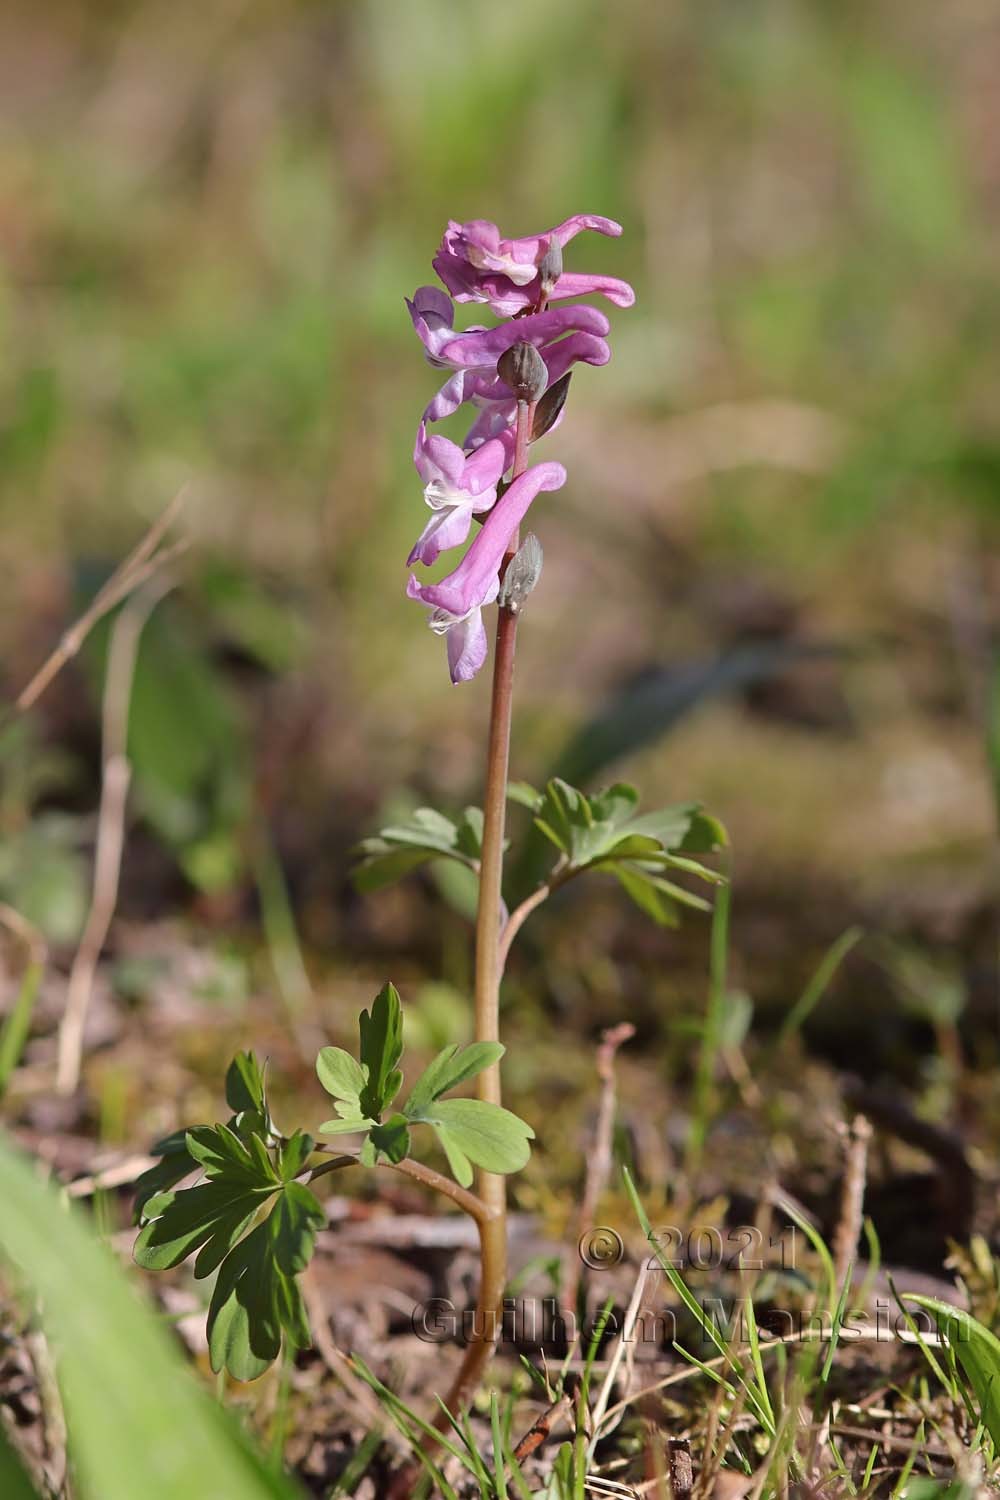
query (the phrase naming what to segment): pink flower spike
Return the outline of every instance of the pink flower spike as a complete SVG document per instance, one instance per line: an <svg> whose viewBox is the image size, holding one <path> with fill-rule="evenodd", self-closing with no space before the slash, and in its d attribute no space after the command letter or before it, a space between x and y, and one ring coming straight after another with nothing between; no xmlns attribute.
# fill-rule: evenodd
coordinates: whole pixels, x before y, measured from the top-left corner
<svg viewBox="0 0 1000 1500"><path fill-rule="evenodd" d="M430 626L435 632L447 635L449 662L453 682L468 680L480 670L487 651L481 617L482 606L497 596L499 570L509 542L539 492L558 490L566 481L566 471L559 463L544 463L534 466L514 481L492 510L459 566L440 583L422 584L411 574L406 594L432 608Z"/></svg>

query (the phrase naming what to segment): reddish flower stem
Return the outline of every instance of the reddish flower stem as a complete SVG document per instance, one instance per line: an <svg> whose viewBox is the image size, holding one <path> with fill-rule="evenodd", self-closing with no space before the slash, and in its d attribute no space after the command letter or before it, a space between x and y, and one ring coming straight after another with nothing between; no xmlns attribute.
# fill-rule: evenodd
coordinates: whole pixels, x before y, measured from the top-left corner
<svg viewBox="0 0 1000 1500"><path fill-rule="evenodd" d="M517 616L503 606L498 610L484 799L484 819L476 935L475 988L475 1040L496 1041L499 1037L499 994L502 966L500 951L503 859ZM494 1216L481 1226L481 1276L473 1335L446 1402L454 1414L468 1404L492 1355L499 1336L507 1268L506 1196L504 1176L481 1171L478 1178L478 1196ZM534 404L518 402L513 481L525 471ZM478 1094L484 1101L501 1104L500 1068L497 1063L479 1075ZM519 545L519 532L512 534L500 571L501 580Z"/></svg>
<svg viewBox="0 0 1000 1500"><path fill-rule="evenodd" d="M517 615L502 606L498 611L484 797L484 817L476 933L474 1012L475 1040L496 1041L499 1035L499 991L505 955L501 953L503 860ZM507 1272L507 1238L505 1177L480 1170L477 1185L481 1212L476 1214L480 1243L480 1284L472 1335L446 1401L447 1410L456 1415L469 1404L492 1357L500 1332ZM535 404L518 402L516 439L511 481L524 474ZM421 1471L416 1459L399 1470L390 1484L387 1500L408 1500ZM500 1068L496 1063L478 1076L478 1096L489 1103L501 1104ZM499 571L501 580L520 543L517 530L511 537ZM450 1425L443 1409L432 1418L434 1427L443 1432ZM421 1447L432 1453L436 1444L426 1437Z"/></svg>

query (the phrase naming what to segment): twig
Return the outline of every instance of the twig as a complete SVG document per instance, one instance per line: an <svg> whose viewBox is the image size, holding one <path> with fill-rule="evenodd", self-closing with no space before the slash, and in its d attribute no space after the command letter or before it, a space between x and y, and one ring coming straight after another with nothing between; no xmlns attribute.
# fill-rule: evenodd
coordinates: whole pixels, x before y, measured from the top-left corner
<svg viewBox="0 0 1000 1500"><path fill-rule="evenodd" d="M836 1283L833 1292L834 1296L847 1278L863 1228L863 1208L866 1183L868 1151L872 1133L871 1124L859 1113L844 1131L846 1139L845 1165L841 1191L840 1214L833 1242L833 1251Z"/></svg>
<svg viewBox="0 0 1000 1500"><path fill-rule="evenodd" d="M596 1058L596 1069L602 1088L592 1150L588 1155L584 1189L580 1204L575 1235L567 1257L562 1298L564 1309L573 1328L576 1317L581 1268L579 1249L580 1241L593 1226L598 1203L607 1183L612 1165L613 1132L616 1108L615 1058L618 1049L635 1035L635 1026L626 1022L604 1031ZM573 1343L578 1342L579 1333L577 1329Z"/></svg>
<svg viewBox="0 0 1000 1500"><path fill-rule="evenodd" d="M694 1476L690 1445L689 1440L670 1438L667 1443L669 1468L670 1492L674 1500L686 1500L693 1490Z"/></svg>
<svg viewBox="0 0 1000 1500"><path fill-rule="evenodd" d="M513 1452L514 1459L521 1464L544 1444L558 1423L568 1417L572 1411L572 1403L568 1394L564 1393L541 1414L518 1442Z"/></svg>
<svg viewBox="0 0 1000 1500"><path fill-rule="evenodd" d="M116 621L111 635L104 691L102 738L103 772L95 852L94 876L90 911L70 973L65 1013L59 1031L56 1089L61 1095L72 1095L79 1082L85 1026L97 964L108 934L117 900L125 831L126 801L132 773L127 756L127 729L135 663L140 635L153 608L174 583L169 577L161 577L149 584L127 604Z"/></svg>
<svg viewBox="0 0 1000 1500"><path fill-rule="evenodd" d="M155 1165L159 1158L143 1154L128 1156L122 1161L86 1176L74 1179L64 1186L63 1190L69 1198L85 1198L94 1194L134 1183L141 1174Z"/></svg>
<svg viewBox="0 0 1000 1500"><path fill-rule="evenodd" d="M35 704L58 673L79 651L93 627L129 594L134 592L155 573L183 552L190 543L185 539L159 551L161 541L178 516L185 501L187 491L185 486L177 494L134 549L118 567L98 592L91 604L80 618L63 636L57 646L15 700L14 711L23 713Z"/></svg>
<svg viewBox="0 0 1000 1500"><path fill-rule="evenodd" d="M588 1460L592 1460L599 1442L607 1434L606 1417L611 1394L621 1361L627 1351L629 1357L626 1366L627 1373L630 1378L635 1352L635 1327L645 1292L646 1283L654 1263L647 1260L640 1269L623 1323L621 1334L615 1345L602 1386L593 1408L591 1417L592 1435L588 1451ZM631 1382L627 1378L626 1386Z"/></svg>

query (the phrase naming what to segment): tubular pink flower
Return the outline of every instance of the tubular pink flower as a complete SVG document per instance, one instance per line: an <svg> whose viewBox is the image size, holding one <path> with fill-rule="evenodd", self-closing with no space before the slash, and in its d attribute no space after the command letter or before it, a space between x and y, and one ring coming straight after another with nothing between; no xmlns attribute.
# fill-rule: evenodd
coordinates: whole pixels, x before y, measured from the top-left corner
<svg viewBox="0 0 1000 1500"><path fill-rule="evenodd" d="M601 216L577 215L540 235L504 240L495 224L479 219L462 224L451 220L433 264L439 276L457 301L486 302L498 316L510 316L539 304L543 292L539 268L550 249L561 249L580 232L588 229L614 238L622 233L620 224ZM599 293L620 307L632 306L635 291L625 281L603 276L561 272L547 293L549 301Z"/></svg>
<svg viewBox="0 0 1000 1500"><path fill-rule="evenodd" d="M525 342L543 351L565 335L583 333L601 338L609 332L609 321L603 313L586 305L576 305L523 317L490 329L473 330L453 335L450 340L442 340L438 348L438 359L452 369L495 369L498 360L514 343Z"/></svg>
<svg viewBox="0 0 1000 1500"><path fill-rule="evenodd" d="M456 371L487 372L494 377L498 359L516 342L527 342L541 349L566 335L581 333L602 337L609 332L608 318L598 310L585 306L576 306L528 316L491 328L474 327L458 333L453 328L454 308L446 295L434 287L420 287L406 303L415 329L424 346L426 357L435 366Z"/></svg>
<svg viewBox="0 0 1000 1500"><path fill-rule="evenodd" d="M433 514L407 558L409 566L418 561L431 566L441 552L464 542L470 529L473 514L489 510L496 501L496 485L509 462L509 443L495 440L486 442L468 456L454 443L438 434L428 436L425 422L420 422L413 462L425 484L424 497Z"/></svg>
<svg viewBox="0 0 1000 1500"><path fill-rule="evenodd" d="M514 481L493 508L459 566L439 583L421 584L412 574L408 580L407 595L431 607L430 628L446 636L452 682L470 680L480 669L486 656L486 638L481 616L482 606L497 596L499 570L509 542L539 492L559 489L566 481L566 471L560 463L537 464Z"/></svg>

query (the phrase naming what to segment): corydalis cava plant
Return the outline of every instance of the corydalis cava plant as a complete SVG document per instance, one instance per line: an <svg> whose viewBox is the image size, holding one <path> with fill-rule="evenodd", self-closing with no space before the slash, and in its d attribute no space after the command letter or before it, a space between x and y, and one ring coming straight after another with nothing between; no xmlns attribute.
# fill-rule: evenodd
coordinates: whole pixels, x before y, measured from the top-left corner
<svg viewBox="0 0 1000 1500"><path fill-rule="evenodd" d="M429 362L448 376L420 417L413 457L431 516L409 554L410 567L427 567L449 550L468 544L456 566L437 583L411 573L406 592L429 610L431 629L445 637L452 680L463 683L480 671L489 651L484 608L497 603L483 808L468 807L454 820L426 807L363 842L355 878L359 889L371 892L433 861L457 862L478 879L473 1043L445 1047L403 1095L403 1006L388 982L360 1018L357 1054L329 1045L317 1056L318 1081L333 1101L334 1115L313 1135L274 1122L262 1070L250 1052L240 1054L226 1075L227 1121L174 1132L155 1148L159 1161L139 1182L137 1261L153 1270L193 1257L194 1276L215 1278L207 1322L212 1367L251 1380L274 1360L282 1346L303 1347L310 1335L299 1284L326 1216L315 1184L327 1174L357 1165L401 1172L472 1216L480 1238L480 1285L472 1336L444 1404L453 1413L470 1401L498 1335L507 1273L504 1177L525 1165L534 1131L501 1104L497 997L507 957L521 926L551 893L586 873L612 876L647 917L669 927L683 906L708 909L691 880L717 884L721 878L695 858L725 842L721 827L692 803L641 814L635 789L621 783L591 795L554 778L541 790L507 780L517 620L541 570L541 550L534 536L519 548L519 529L536 499L557 494L568 478L559 462L528 463L529 446L559 426L574 365L607 363L609 321L598 308L565 300L595 293L624 308L635 300L626 282L563 270L563 249L582 229L617 236L620 227L607 219L580 215L540 235L508 240L486 221L449 225L433 265L457 303L481 303L506 322L456 331L454 302L438 287L421 287L407 305ZM508 911L501 893L507 799L526 809L554 854L549 874ZM467 403L475 410L461 445L432 429ZM450 1176L410 1156L415 1140L434 1139ZM477 1097L454 1096L475 1079ZM410 1492L405 1473L392 1495Z"/></svg>
<svg viewBox="0 0 1000 1500"><path fill-rule="evenodd" d="M635 301L629 284L603 275L568 273L563 269L563 247L584 229L618 237L622 227L605 217L579 215L540 235L507 240L489 221L450 222L433 265L456 302L479 302L509 322L456 331L454 302L437 287L422 286L406 304L429 363L452 374L421 415L414 458L432 516L411 551L408 562L432 565L442 552L465 543L475 516L484 526L461 563L441 582L427 585L411 574L407 594L429 607L431 630L445 637L451 680L458 684L478 674L488 653L482 609L498 599L501 577L522 521L537 495L561 488L567 473L557 462L527 467L527 444L540 435L530 415L563 382L577 362L602 365L610 359L608 318L598 309L582 303L550 309L549 303L598 294L625 308ZM477 410L461 446L428 432L429 425L453 414L466 403ZM543 425L549 432L561 418L561 399ZM502 475L510 470L507 487L501 495Z"/></svg>

